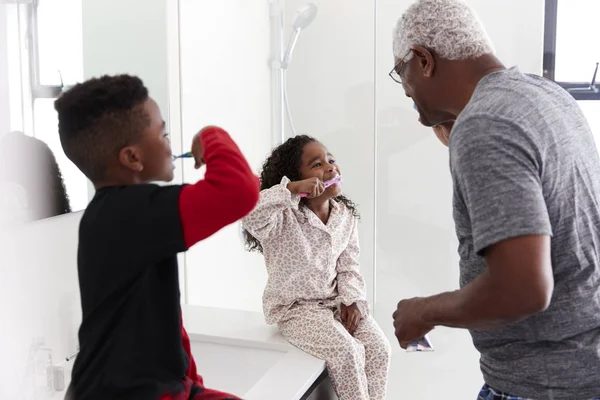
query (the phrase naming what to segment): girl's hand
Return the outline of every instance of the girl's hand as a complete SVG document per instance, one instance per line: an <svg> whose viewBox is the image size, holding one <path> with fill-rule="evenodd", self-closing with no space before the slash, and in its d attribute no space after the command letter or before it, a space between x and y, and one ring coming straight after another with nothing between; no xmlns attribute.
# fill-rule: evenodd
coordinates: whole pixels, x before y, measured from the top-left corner
<svg viewBox="0 0 600 400"><path fill-rule="evenodd" d="M308 193L307 198L312 199L321 195L325 190L323 182L317 178L310 178L303 180L294 182L290 182L287 187L290 192L294 194Z"/></svg>
<svg viewBox="0 0 600 400"><path fill-rule="evenodd" d="M356 303L351 304L353 305L347 306L341 303L341 319L345 327L350 334L354 335L355 332L362 317L361 313Z"/></svg>

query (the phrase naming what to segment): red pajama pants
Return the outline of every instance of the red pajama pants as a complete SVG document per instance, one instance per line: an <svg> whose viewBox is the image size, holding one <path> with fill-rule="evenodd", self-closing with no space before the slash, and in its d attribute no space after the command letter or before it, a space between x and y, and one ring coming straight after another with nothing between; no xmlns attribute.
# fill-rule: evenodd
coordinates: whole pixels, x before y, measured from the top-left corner
<svg viewBox="0 0 600 400"><path fill-rule="evenodd" d="M190 360L186 378L183 382L184 387L184 391L179 393L168 393L162 396L159 400L240 400L238 397L225 393L205 388L201 376L197 374L195 362L191 350L190 340L186 331L183 325L183 321L181 321L182 341L183 346Z"/></svg>

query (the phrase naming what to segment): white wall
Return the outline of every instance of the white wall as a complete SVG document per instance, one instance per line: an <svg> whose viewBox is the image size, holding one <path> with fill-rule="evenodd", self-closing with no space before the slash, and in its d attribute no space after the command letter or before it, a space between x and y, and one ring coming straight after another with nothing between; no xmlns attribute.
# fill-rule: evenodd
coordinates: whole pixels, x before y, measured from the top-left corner
<svg viewBox="0 0 600 400"><path fill-rule="evenodd" d="M189 146L194 134L205 125L216 124L228 130L241 149L256 172L270 150L271 144L269 44L269 11L267 1L248 1L224 0L207 2L191 0L180 0L180 44L182 135L184 146ZM262 256L245 252L240 234L240 223L228 227L192 248L186 255L186 282L189 304L257 311L262 311L262 294L266 281L266 272ZM203 175L193 169L193 162L183 162L184 181L196 182Z"/></svg>
<svg viewBox="0 0 600 400"><path fill-rule="evenodd" d="M370 285L375 288L375 317L393 343L394 353L391 372L389 398L427 399L440 397L457 399L475 396L482 382L476 353L467 332L440 328L431 333L436 350L433 354L404 354L394 339L391 317L398 301L403 298L455 289L458 285L458 268L457 245L451 211L451 183L448 165L447 149L440 145L429 130L421 127L414 112L401 87L387 76L393 66L392 33L396 20L412 2L408 0L315 0L319 10L317 18L301 35L288 76L290 101L295 124L299 132L311 134L323 141L337 157L344 171L346 192L360 204L363 220L360 229L362 271ZM542 65L544 0L470 0L471 4L479 14L496 46L498 56L508 65L518 64L523 71L541 73ZM303 0L288 0L286 6L288 25ZM376 191L373 178L376 167ZM373 249L374 234L377 248ZM376 145L376 159L372 154Z"/></svg>
<svg viewBox="0 0 600 400"><path fill-rule="evenodd" d="M46 398L31 391L37 383L32 383L33 375L30 362L32 344L35 338L44 338L45 346L53 350L53 363L58 364L77 349L77 334L81 318L81 312L76 263L78 225L82 213L72 213L67 215L37 222L8 230L4 227L0 228L0 252L2 259L0 266L0 319L2 326L0 333L0 352L2 360L0 367L0 399L34 400ZM66 385L70 379L71 362L64 365Z"/></svg>
<svg viewBox="0 0 600 400"><path fill-rule="evenodd" d="M579 104L585 115L587 119L593 134L596 143L596 147L600 150L600 101L578 101Z"/></svg>
<svg viewBox="0 0 600 400"><path fill-rule="evenodd" d="M85 78L96 77L105 74L127 73L139 76L151 91L150 95L156 100L165 115L168 109L167 63L166 8L165 0L145 0L142 7L138 0L84 0L82 4L83 20L84 74Z"/></svg>
<svg viewBox="0 0 600 400"><path fill-rule="evenodd" d="M375 40L375 2L360 0L321 0L313 2L319 7L315 21L301 33L288 74L288 97L295 126L299 134L303 133L316 137L334 154L344 177L343 189L345 194L358 204L362 219L359 229L361 271L366 280L369 302L374 303L374 274L375 136L375 89L374 62ZM298 8L305 4L306 0L287 0L285 9L288 29Z"/></svg>
<svg viewBox="0 0 600 400"><path fill-rule="evenodd" d="M8 62L6 20L6 4L0 4L0 136L8 132L10 128L10 114L9 97L8 74Z"/></svg>

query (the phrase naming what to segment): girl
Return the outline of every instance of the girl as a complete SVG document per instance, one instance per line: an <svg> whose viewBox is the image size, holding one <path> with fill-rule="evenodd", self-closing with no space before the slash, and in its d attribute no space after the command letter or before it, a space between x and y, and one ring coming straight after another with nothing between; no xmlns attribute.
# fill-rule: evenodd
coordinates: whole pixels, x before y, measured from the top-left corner
<svg viewBox="0 0 600 400"><path fill-rule="evenodd" d="M275 149L263 165L260 200L257 206L243 221L246 243L249 249L263 253L269 277L262 301L267 323L276 323L283 336L292 344L312 355L325 360L333 386L340 400L377 400L385 398L391 346L383 333L369 313L363 278L359 272L358 215L355 204L343 195L340 183L325 188L323 183L341 175L340 169L327 149L314 138L302 135L291 138Z"/></svg>

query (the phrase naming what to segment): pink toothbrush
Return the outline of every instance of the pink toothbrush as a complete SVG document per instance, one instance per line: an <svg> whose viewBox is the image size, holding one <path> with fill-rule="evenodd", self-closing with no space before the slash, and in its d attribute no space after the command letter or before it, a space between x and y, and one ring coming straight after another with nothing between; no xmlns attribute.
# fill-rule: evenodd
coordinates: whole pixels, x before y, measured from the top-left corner
<svg viewBox="0 0 600 400"><path fill-rule="evenodd" d="M337 175L336 177L330 180L324 182L324 187L327 188L335 184L340 183L342 179L341 176L342 175ZM300 193L299 196L302 197L306 197L310 195L310 193Z"/></svg>

